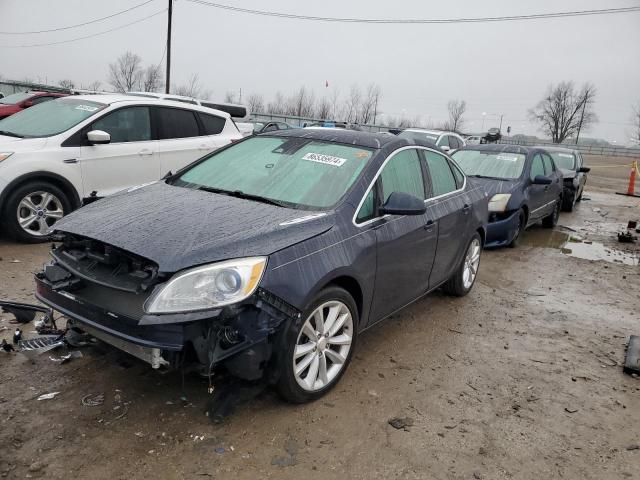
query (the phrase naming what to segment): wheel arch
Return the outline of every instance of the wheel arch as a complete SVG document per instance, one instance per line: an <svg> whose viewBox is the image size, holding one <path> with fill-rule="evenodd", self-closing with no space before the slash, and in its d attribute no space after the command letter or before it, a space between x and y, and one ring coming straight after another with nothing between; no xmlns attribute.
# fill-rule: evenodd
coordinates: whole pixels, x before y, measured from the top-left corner
<svg viewBox="0 0 640 480"><path fill-rule="evenodd" d="M67 196L74 210L81 206L81 200L78 192L71 182L62 176L52 172L44 171L36 171L22 175L10 182L0 195L0 210L3 209L7 199L14 189L26 183L33 181L46 181L52 183L63 191Z"/></svg>
<svg viewBox="0 0 640 480"><path fill-rule="evenodd" d="M346 274L337 274L336 276L324 281L321 287L317 289L314 295L330 286L337 286L347 291L351 295L355 302L358 310L359 323L362 325L363 318L364 304L363 291L359 281L353 276Z"/></svg>

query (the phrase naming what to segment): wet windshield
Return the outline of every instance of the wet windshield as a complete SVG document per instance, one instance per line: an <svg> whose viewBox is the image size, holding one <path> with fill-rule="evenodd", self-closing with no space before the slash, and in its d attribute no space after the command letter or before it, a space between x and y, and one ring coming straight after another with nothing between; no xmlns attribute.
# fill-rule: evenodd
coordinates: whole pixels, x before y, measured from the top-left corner
<svg viewBox="0 0 640 480"><path fill-rule="evenodd" d="M248 139L221 151L211 154L208 158L191 168L174 181L175 185L223 193L275 203L292 208L309 209L327 209L337 204L359 175L373 154L373 149L303 138L261 137Z"/></svg>
<svg viewBox="0 0 640 480"><path fill-rule="evenodd" d="M525 162L525 154L488 151L468 150L459 150L452 155L456 162L466 175L471 176L487 177L507 180L519 178L522 174Z"/></svg>
<svg viewBox="0 0 640 480"><path fill-rule="evenodd" d="M573 170L575 169L575 158L573 154L569 153L553 152L549 152L558 168Z"/></svg>
<svg viewBox="0 0 640 480"><path fill-rule="evenodd" d="M39 104L8 117L0 121L0 130L6 134L19 137L46 137L61 133L87 119L106 107L105 104L86 100L67 97Z"/></svg>

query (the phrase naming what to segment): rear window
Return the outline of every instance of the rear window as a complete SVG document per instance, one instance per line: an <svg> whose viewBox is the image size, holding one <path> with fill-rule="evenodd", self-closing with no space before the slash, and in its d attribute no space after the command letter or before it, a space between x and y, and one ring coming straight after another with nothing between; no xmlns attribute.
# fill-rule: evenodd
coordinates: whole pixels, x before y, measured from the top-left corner
<svg viewBox="0 0 640 480"><path fill-rule="evenodd" d="M560 168L571 170L574 170L576 166L576 160L574 155L570 153L553 152L549 152L553 159L556 165Z"/></svg>
<svg viewBox="0 0 640 480"><path fill-rule="evenodd" d="M193 111L176 108L157 107L157 112L159 123L158 130L159 140L192 137L196 137L200 135L199 128L195 115Z"/></svg>
<svg viewBox="0 0 640 480"><path fill-rule="evenodd" d="M470 176L487 177L507 180L519 178L523 171L525 163L525 155L518 153L511 153L491 151L471 150L458 150L451 156L466 175Z"/></svg>
<svg viewBox="0 0 640 480"><path fill-rule="evenodd" d="M213 135L220 134L224 128L226 121L225 119L214 115L199 113L200 118L204 128L205 135Z"/></svg>

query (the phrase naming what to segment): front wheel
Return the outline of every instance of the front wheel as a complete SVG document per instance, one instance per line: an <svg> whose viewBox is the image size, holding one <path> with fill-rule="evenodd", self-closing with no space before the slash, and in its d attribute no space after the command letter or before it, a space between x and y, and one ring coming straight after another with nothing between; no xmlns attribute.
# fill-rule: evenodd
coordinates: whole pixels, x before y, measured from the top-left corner
<svg viewBox="0 0 640 480"><path fill-rule="evenodd" d="M564 196L563 197L563 201L562 210L568 212L572 212L574 208L574 206L576 202L576 192L574 191L570 191L572 192L568 193Z"/></svg>
<svg viewBox="0 0 640 480"><path fill-rule="evenodd" d="M460 265L454 274L443 286L443 290L448 294L461 297L469 293L474 284L479 266L482 248L481 237L476 231L471 239L465 252L465 255Z"/></svg>
<svg viewBox="0 0 640 480"><path fill-rule="evenodd" d="M526 215L523 209L520 209L518 213L518 223L516 232L514 237L508 245L510 248L514 248L518 246L520 242L521 238L526 226Z"/></svg>
<svg viewBox="0 0 640 480"><path fill-rule="evenodd" d="M277 389L281 396L292 403L305 403L321 397L337 384L347 367L352 357L357 337L358 313L354 300L348 292L341 288L333 286L322 290L300 318L292 321L286 326L283 335L284 344L277 361L277 367L280 371L277 385Z"/></svg>
<svg viewBox="0 0 640 480"><path fill-rule="evenodd" d="M543 218L542 223L543 227L548 228L552 228L556 226L559 218L562 201L560 197L556 202L552 213L546 217Z"/></svg>

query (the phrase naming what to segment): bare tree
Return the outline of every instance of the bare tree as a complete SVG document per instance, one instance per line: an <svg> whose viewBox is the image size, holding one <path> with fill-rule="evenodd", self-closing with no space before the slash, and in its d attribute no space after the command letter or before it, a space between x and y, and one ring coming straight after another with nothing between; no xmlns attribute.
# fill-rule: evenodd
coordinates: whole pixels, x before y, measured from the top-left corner
<svg viewBox="0 0 640 480"><path fill-rule="evenodd" d="M281 92L277 92L275 96L273 101L268 103L267 108L267 112L265 113L272 114L285 114L285 98Z"/></svg>
<svg viewBox="0 0 640 480"><path fill-rule="evenodd" d="M345 108L346 117L345 120L350 123L358 123L358 118L359 108L361 101L361 95L360 88L355 84L351 86L349 96L346 103Z"/></svg>
<svg viewBox="0 0 640 480"><path fill-rule="evenodd" d="M315 116L319 118L325 120L329 119L332 110L332 106L329 100L324 96L318 103L316 107L316 114Z"/></svg>
<svg viewBox="0 0 640 480"><path fill-rule="evenodd" d="M586 129L597 120L593 109L593 104L595 96L595 88L587 83L580 92L576 92L573 82L562 82L556 86L549 86L547 93L534 109L529 111L529 115L532 121L540 125L540 130L549 136L554 143L561 143L571 136L579 134L580 130Z"/></svg>
<svg viewBox="0 0 640 480"><path fill-rule="evenodd" d="M87 85L87 90L93 91L97 91L100 90L101 84L101 82L96 80Z"/></svg>
<svg viewBox="0 0 640 480"><path fill-rule="evenodd" d="M130 91L140 84L141 79L143 75L142 64L142 60L140 56L129 51L123 54L113 63L109 64L109 82L117 92L125 92Z"/></svg>
<svg viewBox="0 0 640 480"><path fill-rule="evenodd" d="M140 88L141 86L142 91L149 92L154 92L159 90L163 86L162 73L159 65L149 65L144 71L142 78Z"/></svg>
<svg viewBox="0 0 640 480"><path fill-rule="evenodd" d="M229 91L225 93L224 102L227 103L236 103L235 100L235 93L231 91Z"/></svg>
<svg viewBox="0 0 640 480"><path fill-rule="evenodd" d="M251 113L263 113L265 109L264 108L264 99L262 95L254 93L250 95L247 99L247 105Z"/></svg>
<svg viewBox="0 0 640 480"><path fill-rule="evenodd" d="M181 85L175 88L173 93L183 96L202 99L207 99L210 95L210 91L205 89L202 85L199 78L199 74L193 72L190 76L186 84Z"/></svg>
<svg viewBox="0 0 640 480"><path fill-rule="evenodd" d="M315 102L315 96L313 92L309 92L305 86L302 86L296 93L287 100L286 105L286 110L287 114L302 117L312 117L314 112Z"/></svg>
<svg viewBox="0 0 640 480"><path fill-rule="evenodd" d="M378 104L381 93L380 87L374 83L371 83L368 87L362 100L359 107L359 120L361 124L375 123L375 118L377 115Z"/></svg>
<svg viewBox="0 0 640 480"><path fill-rule="evenodd" d="M339 88L335 87L332 87L332 92L330 97L331 107L332 105L331 116L332 116L334 120L338 120L339 113L338 109L340 97L340 92Z"/></svg>
<svg viewBox="0 0 640 480"><path fill-rule="evenodd" d="M632 113L633 111L632 118L632 135L631 139L632 139L634 143L640 145L640 99L636 105L632 106Z"/></svg>
<svg viewBox="0 0 640 480"><path fill-rule="evenodd" d="M449 118L445 125L445 129L452 131L457 132L463 128L464 121L463 117L466 111L466 102L463 100L450 100L447 105L448 110L449 114Z"/></svg>
<svg viewBox="0 0 640 480"><path fill-rule="evenodd" d="M75 84L72 80L68 79L63 79L58 82L58 85L61 87L69 90L75 88Z"/></svg>

